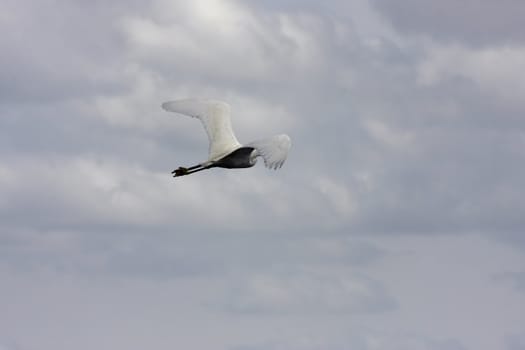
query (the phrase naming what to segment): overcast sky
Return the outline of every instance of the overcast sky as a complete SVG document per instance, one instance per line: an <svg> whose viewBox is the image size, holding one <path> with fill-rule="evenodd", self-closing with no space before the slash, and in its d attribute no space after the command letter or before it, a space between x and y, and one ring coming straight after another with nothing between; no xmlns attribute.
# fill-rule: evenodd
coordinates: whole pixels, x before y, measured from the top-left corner
<svg viewBox="0 0 525 350"><path fill-rule="evenodd" d="M131 1L0 0L0 350L184 349L201 350L525 350L525 2L480 0L222 1L135 0ZM241 143L281 133L289 133L293 144L286 164L278 171L268 170L260 162L255 168L236 170L214 169L174 180L169 173L179 166L190 166L207 159L207 136L198 121L162 111L162 101L190 97L205 97L224 100L231 104L233 125Z"/></svg>

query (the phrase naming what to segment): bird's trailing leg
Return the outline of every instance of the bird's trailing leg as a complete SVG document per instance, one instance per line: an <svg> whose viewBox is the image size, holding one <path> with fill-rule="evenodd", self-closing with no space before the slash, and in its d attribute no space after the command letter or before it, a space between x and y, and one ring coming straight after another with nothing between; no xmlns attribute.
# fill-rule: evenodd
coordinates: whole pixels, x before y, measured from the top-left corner
<svg viewBox="0 0 525 350"><path fill-rule="evenodd" d="M179 168L172 171L173 177L177 177L191 174L195 172L196 172L210 168L213 164L204 163L202 164L198 164L194 166L187 168L183 167L179 167Z"/></svg>
<svg viewBox="0 0 525 350"><path fill-rule="evenodd" d="M172 173L174 177L186 175L191 171L200 167L201 166L199 163L198 165L187 168L182 166L177 169L173 170Z"/></svg>

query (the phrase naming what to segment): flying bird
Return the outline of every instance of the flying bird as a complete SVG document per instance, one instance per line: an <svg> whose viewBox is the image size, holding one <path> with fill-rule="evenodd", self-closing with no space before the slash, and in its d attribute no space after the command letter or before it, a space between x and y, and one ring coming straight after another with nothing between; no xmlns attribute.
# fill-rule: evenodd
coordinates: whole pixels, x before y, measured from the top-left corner
<svg viewBox="0 0 525 350"><path fill-rule="evenodd" d="M255 165L258 157L262 157L267 168L274 169L280 168L286 160L291 144L291 138L285 134L278 135L268 138L255 141L244 145L240 144L235 136L231 125L230 114L230 106L225 102L207 99L185 99L165 102L161 106L167 111L197 118L201 121L207 133L209 141L209 151L208 160L191 167L180 167L172 171L173 177L179 177L215 167L228 168L247 168Z"/></svg>

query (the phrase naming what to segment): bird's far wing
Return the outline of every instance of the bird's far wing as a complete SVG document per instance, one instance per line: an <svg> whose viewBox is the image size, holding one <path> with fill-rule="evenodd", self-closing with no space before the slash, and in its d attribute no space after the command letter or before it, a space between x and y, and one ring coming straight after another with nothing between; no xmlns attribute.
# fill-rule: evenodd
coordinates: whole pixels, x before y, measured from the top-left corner
<svg viewBox="0 0 525 350"><path fill-rule="evenodd" d="M208 135L209 143L209 160L216 160L238 148L241 146L235 136L231 125L230 114L230 108L228 104L220 101L203 99L185 99L183 100L169 101L162 104L162 108L168 111L178 113L197 118L201 121Z"/></svg>
<svg viewBox="0 0 525 350"><path fill-rule="evenodd" d="M284 134L273 136L273 137L252 142L246 145L248 147L252 147L256 149L259 156L263 157L265 164L265 166L271 169L276 169L281 167L285 161L287 157L289 150L291 146L291 140L289 136Z"/></svg>

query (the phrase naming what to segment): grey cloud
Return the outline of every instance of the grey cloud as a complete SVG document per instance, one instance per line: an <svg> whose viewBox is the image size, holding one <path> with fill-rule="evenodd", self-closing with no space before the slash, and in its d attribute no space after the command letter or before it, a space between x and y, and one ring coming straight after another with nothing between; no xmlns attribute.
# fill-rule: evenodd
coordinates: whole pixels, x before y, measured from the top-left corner
<svg viewBox="0 0 525 350"><path fill-rule="evenodd" d="M520 292L525 293L525 271L520 271L522 272L503 272L498 274L494 276L494 280L500 282L504 282L502 283L508 284Z"/></svg>
<svg viewBox="0 0 525 350"><path fill-rule="evenodd" d="M201 246L198 238L188 239L184 234L175 232L164 233L154 232L130 232L124 228L121 232L113 228L111 238L97 232L51 231L28 231L4 229L2 233L0 263L18 273L32 273L36 271L65 274L72 276L118 280L134 279L143 280L167 280L203 276L211 276L224 273L225 266L218 257L207 253L210 248Z"/></svg>
<svg viewBox="0 0 525 350"><path fill-rule="evenodd" d="M23 350L27 348L21 346L19 342L14 338L8 334L8 333L5 329L1 329L3 330L0 330L0 350Z"/></svg>
<svg viewBox="0 0 525 350"><path fill-rule="evenodd" d="M333 140L344 140L333 154L338 161L340 180L345 182L360 203L354 221L361 229L373 231L426 232L466 230L519 230L523 223L520 214L512 208L522 207L521 195L514 196L517 186L509 184L521 183L523 169L519 165L522 158L519 133L515 129L524 127L516 118L516 107L502 105L496 96L480 93L479 88L472 82L450 79L436 87L421 88L410 70L411 61L400 61L375 68L375 75L365 64L357 74L355 86L349 94L356 101L353 106L354 111L338 111L339 115L353 115L360 121L351 137L345 136L344 128L333 132ZM398 84L398 90L384 89ZM374 95L374 101L362 102ZM347 169L340 162L346 158ZM367 79L378 76L382 79Z"/></svg>
<svg viewBox="0 0 525 350"><path fill-rule="evenodd" d="M315 350L328 349L341 350L350 348L356 350L387 350L391 349L400 350L466 350L467 348L463 346L461 342L455 339L436 339L406 335L380 334L369 329L363 329L359 328L359 333L354 329L348 331L346 336L335 339L325 339L321 340L314 335L297 340L290 340L280 339L270 340L259 344L239 346L230 350L282 350L286 349L301 350Z"/></svg>
<svg viewBox="0 0 525 350"><path fill-rule="evenodd" d="M394 27L402 32L412 35L426 35L434 39L442 41L464 43L468 45L490 45L523 44L525 36L521 28L522 19L525 15L525 6L522 1L510 0L495 2L489 0L447 1L429 1L407 0L394 2L386 0L375 0L371 1L381 13L392 23Z"/></svg>
<svg viewBox="0 0 525 350"><path fill-rule="evenodd" d="M17 350L21 348L14 346L5 345L1 343L0 344L0 350Z"/></svg>
<svg viewBox="0 0 525 350"><path fill-rule="evenodd" d="M281 269L299 268L306 266L322 266L326 268L337 266L345 266L349 268L363 268L380 261L387 253L371 243L357 239L342 237L315 237L311 233L305 232L294 234L281 233L275 237L271 232L258 231L256 232L246 232L242 236L222 234L220 239L212 240L212 245L217 252L223 251L237 251L235 255L224 256L220 259L231 266L237 266L242 272L247 267L254 269ZM207 252L212 256L217 255L212 252Z"/></svg>
<svg viewBox="0 0 525 350"><path fill-rule="evenodd" d="M272 125L265 132L279 132L280 118L289 120L288 128L294 140L291 156L279 178L286 191L274 189L287 213L284 219L289 230L296 231L310 224L292 218L318 216L317 222L337 222L336 229L351 232L418 232L519 230L523 223L517 209L522 206L520 192L523 169L519 166L521 137L510 130L523 127L518 117L524 106L503 104L501 97L483 92L475 81L452 76L429 86L421 86L416 67L427 59L425 49L400 46L384 38L371 46L354 34L343 40L337 37L336 25L328 19L303 18L288 14L288 22L279 23L278 16L256 16L249 7L232 14L253 31L233 31L218 36L241 38L232 54L228 49L233 42L216 41L208 58L197 66L189 64L201 53L189 51L178 41L169 41L179 28L191 39L213 40L215 24L196 28L195 23L177 22L178 12L162 14L148 9L150 18L138 22L154 28L152 32L137 30L137 13L117 15L120 24L115 28L106 22L104 26L126 37L129 63L136 68L130 76L134 87L126 92L100 97L89 96L85 104L4 107L7 116L2 141L4 148L39 156L39 164L57 161L39 151L72 155L95 154L94 163L121 161L122 169L106 169L108 174L123 177L130 162L159 173L145 175L143 181L180 164L172 160L184 153L189 161L200 161L205 154L205 134L197 123L179 121L162 114L157 104L163 100L193 91L230 96L237 121L242 121L254 106L261 117L249 122L237 122L239 134L256 136L258 120L265 118ZM227 73L235 68L248 41L256 54L268 55L275 51L265 51L265 44L278 49L271 61L253 65L243 66L247 73L232 80ZM258 223L272 221L262 213L275 206L268 198L256 203ZM133 194L143 199L141 187L135 185ZM34 190L45 198L50 187ZM253 104L251 94L258 94L259 105ZM249 200L252 196L246 192L238 200ZM281 106L279 115L268 106ZM189 61L183 62L180 54L188 55ZM288 58L304 59L302 65ZM218 62L228 62L221 69L217 69ZM174 8L191 13L179 4ZM142 40L140 35L150 35L150 40ZM24 171L38 172L35 166ZM45 218L58 217L55 212ZM204 20L198 17L193 19L197 23ZM214 70L226 75L213 75ZM504 173L495 169L510 169Z"/></svg>
<svg viewBox="0 0 525 350"><path fill-rule="evenodd" d="M4 14L0 26L3 34L0 38L4 50L0 72L3 78L0 84L0 95L3 102L31 104L36 102L57 101L70 98L76 98L103 93L112 93L124 89L126 85L116 68L122 63L118 54L121 50L118 34L113 27L112 18L118 11L115 5L105 6L103 11L95 2L81 6L73 6L65 2L56 3L47 0L38 3L19 3L12 1L7 1ZM51 11L52 7L61 11Z"/></svg>
<svg viewBox="0 0 525 350"><path fill-rule="evenodd" d="M523 223L517 209L522 206L521 186L523 169L519 166L521 138L509 130L522 127L518 116L523 105L507 106L500 98L481 91L475 81L450 77L430 86L420 86L416 66L427 59L425 49L403 48L384 38L375 46L369 46L357 36L350 36L350 40L338 40L334 24L327 19L306 19L289 15L288 22L278 22L278 16L255 16L251 9L242 6L232 14L253 31L232 31L219 35L241 39L232 53L227 50L231 44L218 40L210 49L213 53L196 68L181 61L181 52L192 60L201 54L186 50L181 42L168 40L181 29L192 39L207 41L214 39L214 25L195 28L195 23L176 22L178 12L162 15L149 9L150 20L138 21L136 14L117 16L125 24L114 27L107 23L103 27L119 32L129 40L126 47L135 66L132 82L137 84L131 92L87 99L88 109L81 104L27 107L20 105L4 107L7 115L2 141L6 148L19 153L24 150L45 159L39 150L65 154L96 154L95 163L102 157L111 162L118 158L124 167L134 162L160 173L179 165L171 160L180 154L187 154L193 147L202 144L201 155L195 151L194 156L197 162L205 155L205 134L197 123L191 129L189 123L163 115L157 106L163 100L160 90L200 91L200 78L213 83L202 89L207 93L228 90L237 121L250 113L247 95L260 92L259 114L275 113L267 106L278 105L284 112L276 117L264 117L273 123L267 132L278 131L280 117L292 120L289 125L294 144L287 168L279 175L288 190L280 198L289 209L287 221L297 231L304 223L291 219L294 215L307 216L315 213L326 222L338 221L337 229L354 232L394 231L429 232L486 230L518 231ZM254 54L268 55L275 51L264 51L265 44L278 49L270 62L262 61L262 75L258 64L243 66L248 75L231 79L227 76L215 76L212 71L227 73L236 67L246 43L253 44ZM248 138L258 130L246 122L237 122L239 131ZM263 88L243 89L255 79ZM45 199L48 186L26 194L39 193ZM302 64L290 63L289 55L304 60ZM145 24L154 28L151 33L138 30ZM278 84L271 79L279 79L285 70L287 78ZM262 214L264 210L257 210L262 223L270 220ZM264 208L272 207L270 200L257 203ZM125 176L123 170L107 169L109 174L119 171L118 176ZM134 194L143 199L140 187L134 187ZM178 97L167 92L162 91L166 98ZM141 39L140 35L150 35L150 41ZM220 69L216 68L219 61L227 63ZM251 198L246 192L238 200ZM189 12L179 4L174 8ZM40 172L33 167L25 172ZM45 217L57 217L56 212ZM321 208L314 202L325 203ZM495 169L509 169L501 173Z"/></svg>
<svg viewBox="0 0 525 350"><path fill-rule="evenodd" d="M506 337L506 350L520 350L524 348L525 348L525 334L513 334Z"/></svg>
<svg viewBox="0 0 525 350"><path fill-rule="evenodd" d="M456 339L448 339L444 340L432 340L427 342L429 350L464 350L468 349L458 340Z"/></svg>
<svg viewBox="0 0 525 350"><path fill-rule="evenodd" d="M502 232L500 236L496 237L500 240L522 252L524 252L525 250L525 237L520 233L522 232L515 231L513 232Z"/></svg>
<svg viewBox="0 0 525 350"><path fill-rule="evenodd" d="M233 284L242 285L243 277L252 270L262 271L299 270L307 266L311 268L361 270L380 261L386 256L386 252L365 241L338 237L325 238L307 237L298 240L297 235L268 236L270 232L244 233L234 233L217 232L213 234L173 227L157 227L149 225L138 227L112 225L94 229L45 229L41 228L23 229L3 225L0 240L0 263L17 271L32 272L42 270L67 274L115 279L166 280L197 277L220 278L231 278Z"/></svg>
<svg viewBox="0 0 525 350"><path fill-rule="evenodd" d="M423 299L438 300L442 295L405 276L425 276L424 281L452 281L447 272L461 262L460 276L492 275L499 270L509 271L500 249L486 248L491 270L466 264L479 253L469 242L485 235L523 249L524 129L521 75L523 51L519 46L500 47L502 43L520 43L523 38L512 13L507 28L499 25L501 11L522 12L519 4L496 9L484 2L476 19L459 24L456 5L404 2L394 6L378 0L375 5L400 31L394 34L364 2L341 3L224 1L184 2L159 0L131 2L117 1L80 4L46 1L36 4L8 1L0 16L2 55L0 94L0 271L17 302L0 297L0 308L8 305L13 321L0 314L0 326L24 325L14 330L29 345L42 344L38 310L47 315L69 295L71 310L54 315L48 337L88 347L97 341L113 349L120 340L140 348L149 338L161 347L184 338L186 348L229 348L233 344L247 344L240 349L408 349L463 349L474 344L500 344L508 324L496 315L482 322L495 330L489 334L432 327L413 311ZM206 157L206 135L197 121L163 113L159 106L163 100L201 95L227 100L232 106L234 127L241 141L282 132L291 134L294 143L288 161L278 173L260 166L240 171L215 170L176 180L168 174L175 167L201 161ZM410 255L389 254L390 246L425 239L423 253L415 244ZM522 275L514 273L497 275L490 283L521 287ZM468 279L462 279L457 301L478 293ZM447 318L461 319L460 308L444 313L438 321L445 325ZM467 232L465 246L458 249L454 238ZM438 243L456 247L433 256ZM436 40L414 40L412 33L422 33ZM488 287L480 301L499 295ZM425 12L437 9L443 16L429 19ZM75 327L103 320L101 328ZM310 329L320 336L300 342ZM509 338L507 345L517 349L520 338ZM118 313L107 309L108 302L119 305ZM492 33L476 31L485 22ZM424 304L430 314L441 306ZM508 303L523 302L516 292ZM91 297L87 308L76 300ZM127 290L128 283L145 289ZM405 17L413 10L421 17ZM350 328L360 330L346 338ZM413 298L414 288L424 292Z"/></svg>

